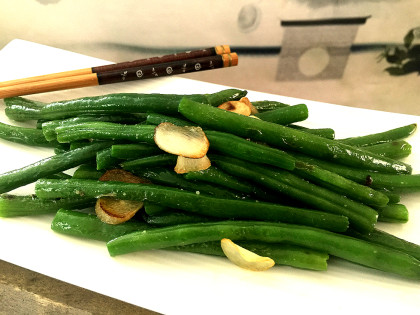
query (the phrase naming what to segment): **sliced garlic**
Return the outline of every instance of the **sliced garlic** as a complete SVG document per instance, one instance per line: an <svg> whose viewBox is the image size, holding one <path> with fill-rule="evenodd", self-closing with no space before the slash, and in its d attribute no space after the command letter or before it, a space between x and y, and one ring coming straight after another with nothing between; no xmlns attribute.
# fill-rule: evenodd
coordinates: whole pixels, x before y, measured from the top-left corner
<svg viewBox="0 0 420 315"><path fill-rule="evenodd" d="M221 240L221 246L223 251L228 259L235 264L240 267L246 269L254 271L263 271L268 269L274 266L275 262L271 258L267 257L260 256L236 244L229 239L225 238Z"/></svg>
<svg viewBox="0 0 420 315"><path fill-rule="evenodd" d="M251 114L251 108L246 104L242 102L238 101L228 101L218 106L218 108L222 109L239 114L246 116L250 116Z"/></svg>
<svg viewBox="0 0 420 315"><path fill-rule="evenodd" d="M109 224L119 224L127 221L133 217L143 206L143 201L122 200L111 196L103 196L98 199L95 205L95 211L99 219L103 222ZM101 181L114 181L130 183L150 183L149 181L141 178L125 170L119 169L113 169L105 172L99 179Z"/></svg>
<svg viewBox="0 0 420 315"><path fill-rule="evenodd" d="M177 126L171 123L165 122L158 125L155 129L154 140L157 146L164 151L172 154L189 158L201 158L206 155L209 148L209 142L201 127L189 126Z"/></svg>
<svg viewBox="0 0 420 315"><path fill-rule="evenodd" d="M112 170L107 170L99 179L99 181L116 181L130 183L150 183L150 181L145 179L143 179L135 175L128 171L121 169L110 169Z"/></svg>
<svg viewBox="0 0 420 315"><path fill-rule="evenodd" d="M257 114L258 112L257 108L254 106L252 104L248 98L246 97L242 97L239 101L245 104L249 107L250 107L251 113L251 115Z"/></svg>
<svg viewBox="0 0 420 315"><path fill-rule="evenodd" d="M207 156L206 154L204 157L196 159L188 158L180 156L178 156L176 165L174 169L176 173L181 174L188 173L188 172L204 170L210 167L211 166L211 162Z"/></svg>
<svg viewBox="0 0 420 315"><path fill-rule="evenodd" d="M98 217L102 222L110 224L119 224L127 221L133 217L139 209L140 210L143 206L143 202L140 201L124 200L117 199L113 197L102 197L97 200L95 207L95 211Z"/></svg>

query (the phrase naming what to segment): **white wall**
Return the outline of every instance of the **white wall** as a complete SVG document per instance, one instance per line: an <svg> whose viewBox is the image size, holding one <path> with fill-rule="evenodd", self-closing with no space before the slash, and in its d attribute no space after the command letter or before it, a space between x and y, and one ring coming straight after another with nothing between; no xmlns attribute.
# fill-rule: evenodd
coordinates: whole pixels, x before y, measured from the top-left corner
<svg viewBox="0 0 420 315"><path fill-rule="evenodd" d="M280 20L365 16L371 16L365 24L359 28L354 44L365 47L373 44L400 43L408 30L420 25L420 1L416 0L238 0L185 0L181 1L165 0L113 0L0 0L0 48L14 38L18 38L49 45L113 61L121 61L162 54L172 50L207 47L222 44L245 48L266 47L281 47L284 30L280 25ZM389 98L383 97L384 91L394 91L393 97L403 99L408 108L417 106L417 97L410 91L418 86L418 76L399 78L391 77L383 71L387 64L377 62L378 50L368 50L362 53L355 53L351 55L342 78L337 80L314 80L310 82L280 82L276 80L277 65L280 56L272 52L268 54L243 53L240 57L240 65L227 76L220 77L219 73L204 73L190 76L197 79L291 96L295 96L352 106L379 108L390 111L400 111ZM364 92L358 92L362 83Z"/></svg>

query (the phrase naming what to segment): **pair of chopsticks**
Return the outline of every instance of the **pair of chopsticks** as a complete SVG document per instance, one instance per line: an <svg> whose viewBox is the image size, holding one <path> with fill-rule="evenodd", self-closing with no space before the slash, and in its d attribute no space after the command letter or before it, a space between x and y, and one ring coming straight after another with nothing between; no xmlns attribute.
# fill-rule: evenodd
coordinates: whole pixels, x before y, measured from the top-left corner
<svg viewBox="0 0 420 315"><path fill-rule="evenodd" d="M26 78L8 81L0 82L0 98L4 98L69 89L100 85L174 75L234 66L238 65L238 55L230 50L229 45L222 45L199 50L189 51L156 57L94 67Z"/></svg>

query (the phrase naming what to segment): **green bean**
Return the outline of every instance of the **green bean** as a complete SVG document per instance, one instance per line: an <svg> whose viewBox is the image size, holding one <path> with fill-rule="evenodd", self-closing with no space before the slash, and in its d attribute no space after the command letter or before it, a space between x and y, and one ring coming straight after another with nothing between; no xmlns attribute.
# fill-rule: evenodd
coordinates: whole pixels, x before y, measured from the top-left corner
<svg viewBox="0 0 420 315"><path fill-rule="evenodd" d="M75 179L98 179L103 175L103 171L98 171L96 167L94 165L90 164L81 164L74 172L72 178Z"/></svg>
<svg viewBox="0 0 420 315"><path fill-rule="evenodd" d="M288 107L291 105L280 102L269 100L263 100L261 101L252 101L252 105L259 111L257 112L262 112L266 111L275 110L281 108Z"/></svg>
<svg viewBox="0 0 420 315"><path fill-rule="evenodd" d="M42 124L51 120L39 119L36 121L36 129L42 129Z"/></svg>
<svg viewBox="0 0 420 315"><path fill-rule="evenodd" d="M181 175L162 167L154 167L152 168L140 168L136 170L131 170L132 172L141 177L149 180L154 183L158 184L177 188L194 192L198 194L203 194L210 195L221 198L238 199L243 199L244 196L233 191L225 189L217 186L204 183L188 181Z"/></svg>
<svg viewBox="0 0 420 315"><path fill-rule="evenodd" d="M35 186L36 195L40 198L46 199L76 196L99 197L105 195L111 195L117 198L129 200L145 200L168 207L213 217L228 219L232 218L256 220L279 221L319 227L325 229L343 232L348 228L348 221L346 217L318 211L284 206L269 203L244 200L218 198L172 188L156 185L109 182L102 182L91 180L47 180L39 179Z"/></svg>
<svg viewBox="0 0 420 315"><path fill-rule="evenodd" d="M164 154L155 155L133 160L125 161L120 164L123 169L130 171L135 171L139 169L151 167L162 166L175 166L177 161L177 156L172 154L166 153L162 153Z"/></svg>
<svg viewBox="0 0 420 315"><path fill-rule="evenodd" d="M93 206L95 203L95 199L83 197L76 197L61 199L49 199L45 200L37 198L35 195L22 195L0 194L0 217L5 217L28 216L47 214L56 212L63 207L69 209L81 209Z"/></svg>
<svg viewBox="0 0 420 315"><path fill-rule="evenodd" d="M269 257L274 260L276 265L282 265L291 266L297 268L321 271L327 270L327 262L329 255L324 253L295 245L245 241L236 241L235 243L255 253L264 257ZM214 242L197 243L186 245L177 246L165 248L165 250L172 250L219 256L225 257L223 250L221 248L220 241L212 241Z"/></svg>
<svg viewBox="0 0 420 315"><path fill-rule="evenodd" d="M295 129L303 131L322 137L329 139L335 139L335 133L334 129L330 128L309 128L293 124L288 125L286 126L289 127L293 129Z"/></svg>
<svg viewBox="0 0 420 315"><path fill-rule="evenodd" d="M367 206L349 199L344 196L337 194L326 189L310 183L285 171L277 171L236 159L211 155L211 160L219 167L232 175L244 178L264 186L271 190L279 192L288 197L310 206L318 210L345 216L349 218L350 226L363 231L369 231L373 229L377 220L377 212L373 209Z"/></svg>
<svg viewBox="0 0 420 315"><path fill-rule="evenodd" d="M44 177L75 167L90 160L95 157L96 152L110 145L110 143L108 142L97 143L93 143L89 146L49 157L24 167L1 174L0 175L0 193L7 192L24 185L34 182L38 179Z"/></svg>
<svg viewBox="0 0 420 315"><path fill-rule="evenodd" d="M338 141L324 138L280 125L240 115L206 105L195 102L187 98L183 98L180 103L179 108L179 112L185 116L189 120L193 121L206 128L232 133L238 136L250 138L257 141L261 141L270 145L284 147L321 158L334 160L340 163L367 169L371 169L391 173L411 173L412 170L410 166L402 162L391 159L354 147L345 144Z"/></svg>
<svg viewBox="0 0 420 315"><path fill-rule="evenodd" d="M149 113L147 116L146 122L149 124L154 125L158 125L161 123L165 122L169 122L175 125L180 126L192 126L196 125L195 123L176 117L161 114L157 113Z"/></svg>
<svg viewBox="0 0 420 315"><path fill-rule="evenodd" d="M351 236L357 238L373 243L379 244L383 246L392 248L407 254L414 257L420 261L420 246L408 241L397 237L391 234L384 231L378 229L374 229L374 230L368 233L362 233L349 229L346 233Z"/></svg>
<svg viewBox="0 0 420 315"><path fill-rule="evenodd" d="M228 174L213 166L212 166L205 170L189 172L183 175L188 180L204 181L225 187L227 188L246 193L251 193L254 191L254 187L249 184L242 181L235 177Z"/></svg>
<svg viewBox="0 0 420 315"><path fill-rule="evenodd" d="M341 211L346 210L343 212L336 212L332 211L332 213L341 213L348 216L350 221L361 230L365 229L369 230L373 228L377 221L378 213L374 208L348 198L331 190L309 183L305 180L289 172L285 171L274 170L258 167L259 168L255 169L268 176L273 176L274 179L282 181L302 191L308 191L312 196L317 196L331 203L337 204L341 207ZM320 210L322 210L321 206Z"/></svg>
<svg viewBox="0 0 420 315"><path fill-rule="evenodd" d="M107 122L86 122L84 123L80 123L70 124L56 128L57 140L62 143L71 142L88 139L107 140L126 140L136 142L145 142L150 144L154 144L153 138L155 126L149 125L125 125Z"/></svg>
<svg viewBox="0 0 420 315"><path fill-rule="evenodd" d="M42 131L46 139L50 141L56 139L56 135L55 128L66 125L67 124L71 124L83 122L88 122L99 121L119 123L130 124L138 123L142 120L134 116L126 116L116 115L108 116L110 115L98 116L93 116L85 115L83 116L73 117L65 119L59 120L50 120L42 123Z"/></svg>
<svg viewBox="0 0 420 315"><path fill-rule="evenodd" d="M132 159L145 157L153 155L160 153L163 153L163 151L159 149L156 145L154 145L143 143L132 143L128 144L116 144L111 147L111 156L115 158L124 159Z"/></svg>
<svg viewBox="0 0 420 315"><path fill-rule="evenodd" d="M144 201L144 210L145 214L150 215L150 216L164 213L171 210L170 208L153 203L152 202Z"/></svg>
<svg viewBox="0 0 420 315"><path fill-rule="evenodd" d="M343 143L355 146L366 146L371 145L398 140L406 138L412 134L417 129L417 124L413 123L413 124L408 125L393 129L378 133L371 134L363 136L342 139L338 140Z"/></svg>
<svg viewBox="0 0 420 315"><path fill-rule="evenodd" d="M395 223L404 223L408 222L409 216L409 214L406 206L402 204L391 204L384 207L377 208L378 214L378 221L384 222Z"/></svg>
<svg viewBox="0 0 420 315"><path fill-rule="evenodd" d="M232 240L261 241L269 243L280 243L285 242L313 249L368 267L395 274L412 279L420 280L420 261L409 255L386 247L354 238L314 228L282 223L249 222L239 221L233 222L229 221L225 222L187 224L130 233L107 242L107 247L111 257L136 251L162 248L211 241L218 241L225 237Z"/></svg>
<svg viewBox="0 0 420 315"><path fill-rule="evenodd" d="M68 179L72 178L72 176L68 174L61 172L53 174L43 177L45 178L54 179Z"/></svg>
<svg viewBox="0 0 420 315"><path fill-rule="evenodd" d="M93 141L97 141L95 140L91 141L86 139L87 140L72 141L74 142L69 143L70 149L71 150L72 150L83 147L90 145ZM65 143L60 143L63 144L67 144Z"/></svg>
<svg viewBox="0 0 420 315"><path fill-rule="evenodd" d="M295 168L295 159L283 151L263 145L250 141L244 139L240 137L227 133L207 130L205 133L210 143L210 150L215 150L234 157L241 158L248 161L266 164L276 166L284 169L291 170Z"/></svg>
<svg viewBox="0 0 420 315"><path fill-rule="evenodd" d="M87 97L50 103L40 108L35 109L21 104L14 104L11 100L5 110L6 114L10 119L19 120L47 119L51 120L62 119L83 115L106 115L138 113L155 112L166 114L171 114L177 112L179 102L184 95L170 94L149 94L127 93L118 93L99 96ZM187 95L192 99L198 102L216 106L226 101L238 99L246 95L246 91L231 89L227 89L211 94L201 94Z"/></svg>
<svg viewBox="0 0 420 315"><path fill-rule="evenodd" d="M389 204L395 204L400 202L401 200L401 195L395 192L392 192L386 189L381 188L377 188L374 190L376 190L383 193L383 194L387 195L387 196L389 200Z"/></svg>
<svg viewBox="0 0 420 315"><path fill-rule="evenodd" d="M376 188L385 188L390 190L394 192L418 192L420 189L420 174L410 175L403 174L397 175L384 174L376 173L370 173L364 177L365 184L371 187ZM363 182L363 178L360 178L360 181Z"/></svg>
<svg viewBox="0 0 420 315"><path fill-rule="evenodd" d="M399 159L404 158L410 155L412 151L412 146L407 142L403 140L401 140L397 141L387 142L370 146L366 146L365 149L371 152L372 152L385 156L395 159Z"/></svg>
<svg viewBox="0 0 420 315"><path fill-rule="evenodd" d="M121 224L115 225L110 225L102 222L94 215L80 212L60 209L56 214L52 223L51 227L55 232L88 239L93 239L101 241L108 241L125 234L136 231L150 229L148 225L137 220L131 220ZM274 260L277 265L284 265L313 270L326 270L327 266L328 254L297 246L285 244L273 244L258 242L240 242L239 240L238 244L260 255L268 256ZM220 242L206 242L168 248L164 250L182 251L212 255L225 256L221 249Z"/></svg>
<svg viewBox="0 0 420 315"><path fill-rule="evenodd" d="M41 130L37 129L10 125L0 122L0 138L9 141L16 143L33 146L49 147L53 147L58 143L55 141L50 143L45 137Z"/></svg>
<svg viewBox="0 0 420 315"><path fill-rule="evenodd" d="M303 178L343 195L367 205L381 207L386 206L390 199L384 194L369 187L360 184L327 170L321 168L313 164L311 164L298 160L296 163L296 167L293 173Z"/></svg>
<svg viewBox="0 0 420 315"><path fill-rule="evenodd" d="M191 213L184 212L177 210L170 210L161 214L147 215L144 218L145 222L150 225L156 227L161 227L182 224L204 222L212 222L217 221L217 219L210 217L205 216Z"/></svg>
<svg viewBox="0 0 420 315"><path fill-rule="evenodd" d="M15 97L5 98L4 101L5 105L8 106L17 105L26 106L30 108L38 109L46 105L46 103L38 101L27 99L28 98L21 97L17 96L19 97Z"/></svg>
<svg viewBox="0 0 420 315"><path fill-rule="evenodd" d="M420 190L420 175L416 174L385 174L367 170L362 170L337 164L322 160L309 157L305 157L299 154L299 159L303 160L316 165L354 181L371 187L377 190L385 189L391 191L392 193L409 192L415 192Z"/></svg>
<svg viewBox="0 0 420 315"><path fill-rule="evenodd" d="M273 110L267 111L260 113L256 113L255 116L265 121L271 122L279 124L286 125L297 122L305 120L308 118L308 107L304 104L299 104L297 105L289 106L280 108Z"/></svg>
<svg viewBox="0 0 420 315"><path fill-rule="evenodd" d="M54 148L54 153L57 154L61 154L66 152L70 150L71 150L70 145L69 143L57 143L55 147Z"/></svg>
<svg viewBox="0 0 420 315"><path fill-rule="evenodd" d="M106 242L119 236L133 232L150 228L145 222L133 219L123 223L115 225L107 224L98 219L96 215L65 209L60 209L56 214L52 222L51 227L52 230L59 233L84 238L97 240Z"/></svg>
<svg viewBox="0 0 420 315"><path fill-rule="evenodd" d="M107 147L107 148L101 150L96 153L96 167L98 171L115 168L119 165L120 160L111 156L111 147Z"/></svg>
<svg viewBox="0 0 420 315"><path fill-rule="evenodd" d="M184 178L188 180L201 181L214 184L219 186L226 187L227 189L249 194L254 198L258 200L271 202L275 203L279 203L285 205L294 205L297 203L288 201L286 202L285 198L279 198L276 194L271 194L265 190L261 188L250 183L233 176L232 176L227 173L222 171L214 166L212 166L205 170L190 172L184 174Z"/></svg>

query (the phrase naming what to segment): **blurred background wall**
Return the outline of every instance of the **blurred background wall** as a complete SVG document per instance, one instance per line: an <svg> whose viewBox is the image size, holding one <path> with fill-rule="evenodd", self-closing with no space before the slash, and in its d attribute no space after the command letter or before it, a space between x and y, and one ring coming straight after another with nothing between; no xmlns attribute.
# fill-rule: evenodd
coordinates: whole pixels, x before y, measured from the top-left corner
<svg viewBox="0 0 420 315"><path fill-rule="evenodd" d="M115 62L148 57L196 48L204 48L226 43L241 55L239 66L227 71L211 71L185 75L190 78L242 88L344 105L420 115L419 96L420 79L418 71L402 75L391 75L386 69L391 65L380 57L388 46L401 45L408 31L420 26L420 0L265 0L233 1L221 0L182 1L160 0L150 1L134 0L0 0L0 47L17 38L52 46Z"/></svg>

